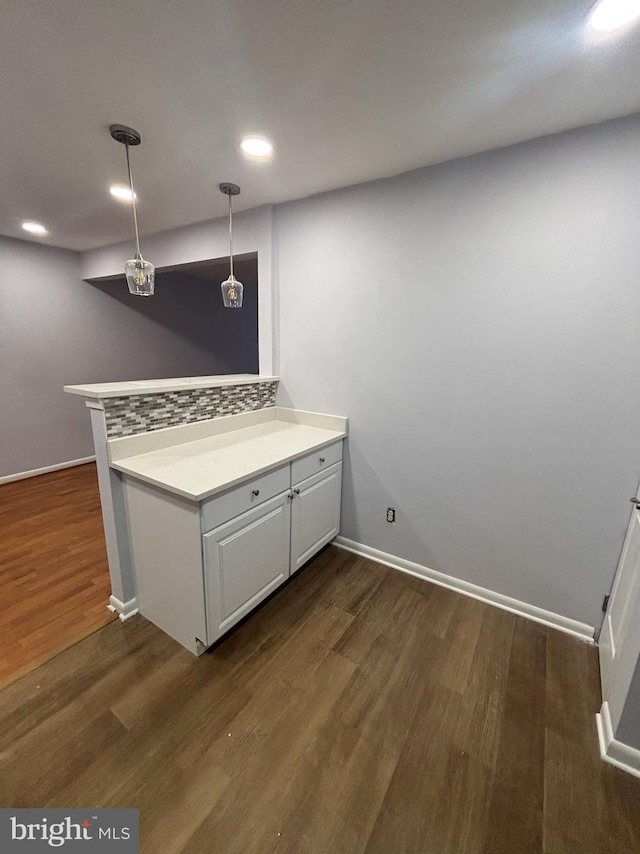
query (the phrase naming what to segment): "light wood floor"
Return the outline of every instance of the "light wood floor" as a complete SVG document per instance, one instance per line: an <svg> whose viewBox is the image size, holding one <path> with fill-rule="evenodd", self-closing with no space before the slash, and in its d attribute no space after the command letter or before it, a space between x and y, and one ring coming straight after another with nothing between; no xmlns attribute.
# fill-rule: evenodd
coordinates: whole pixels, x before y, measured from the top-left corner
<svg viewBox="0 0 640 854"><path fill-rule="evenodd" d="M599 761L594 716L599 704L596 649L581 641L330 547L208 654L196 659L142 618L110 624L0 692L0 804L17 807L139 807L141 812L142 850L146 854L403 854L570 852L630 854L640 851L640 781Z"/></svg>
<svg viewBox="0 0 640 854"><path fill-rule="evenodd" d="M107 609L110 587L103 534L95 465L89 464L0 485L0 530L2 534L0 556L0 687L8 684L114 618Z"/></svg>

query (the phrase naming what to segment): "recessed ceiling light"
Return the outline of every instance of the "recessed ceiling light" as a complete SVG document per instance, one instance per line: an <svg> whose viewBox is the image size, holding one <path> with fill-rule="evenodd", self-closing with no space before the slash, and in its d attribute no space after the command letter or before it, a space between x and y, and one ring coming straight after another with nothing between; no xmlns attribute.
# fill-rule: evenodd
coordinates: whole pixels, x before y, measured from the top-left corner
<svg viewBox="0 0 640 854"><path fill-rule="evenodd" d="M30 233L41 235L47 234L48 232L47 228L40 223L32 221L26 221L22 223L22 228L26 231Z"/></svg>
<svg viewBox="0 0 640 854"><path fill-rule="evenodd" d="M601 32L610 32L624 27L640 17L640 0L601 0L594 8L589 19L590 26L595 30Z"/></svg>
<svg viewBox="0 0 640 854"><path fill-rule="evenodd" d="M132 194L130 188L123 185L112 185L110 188L111 195L120 200L125 201L132 201ZM134 197L138 199L137 194L134 193Z"/></svg>
<svg viewBox="0 0 640 854"><path fill-rule="evenodd" d="M265 159L271 156L273 149L272 143L268 140L262 137L253 136L249 136L241 139L240 146L242 150L248 157L253 158Z"/></svg>

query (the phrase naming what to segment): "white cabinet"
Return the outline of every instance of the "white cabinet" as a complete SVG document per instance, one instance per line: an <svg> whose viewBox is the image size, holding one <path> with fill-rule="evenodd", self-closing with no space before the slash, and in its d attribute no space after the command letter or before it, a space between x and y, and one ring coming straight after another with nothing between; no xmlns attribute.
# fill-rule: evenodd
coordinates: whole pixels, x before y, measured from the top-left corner
<svg viewBox="0 0 640 854"><path fill-rule="evenodd" d="M285 492L207 533L203 536L207 613L208 643L213 642L281 584L287 578L290 543L290 495Z"/></svg>
<svg viewBox="0 0 640 854"><path fill-rule="evenodd" d="M339 533L342 462L323 468L327 459L341 458L341 442L339 447L331 446L326 452L303 458L301 471L322 469L318 472L273 497L203 534L203 543L207 629L207 643L211 644L248 613ZM206 520L228 518L230 506L249 507L250 495L260 502L261 498L249 484L207 501L202 509L203 527ZM282 483L281 469L270 475L272 483ZM243 496L244 504L239 504L239 495ZM287 469L287 479L292 476Z"/></svg>
<svg viewBox="0 0 640 854"><path fill-rule="evenodd" d="M128 520L140 613L197 655L239 621L339 533L342 457L342 439L262 474L252 476L199 503L126 477Z"/></svg>
<svg viewBox="0 0 640 854"><path fill-rule="evenodd" d="M294 486L291 515L291 543L290 574L294 573L321 548L339 533L342 464L338 462L327 469L304 480Z"/></svg>
<svg viewBox="0 0 640 854"><path fill-rule="evenodd" d="M212 520L230 520L203 534L203 546L207 623L207 641L210 645L257 605L339 533L341 495L342 445L341 441L311 454L307 454L286 467L286 484L292 482L292 487L263 502L263 494L270 495L285 483L284 469L279 469L262 478L259 493L255 480L208 500L202 507L203 528ZM230 519L231 506L246 511ZM260 502L250 510L251 502ZM302 475L304 479L296 481Z"/></svg>

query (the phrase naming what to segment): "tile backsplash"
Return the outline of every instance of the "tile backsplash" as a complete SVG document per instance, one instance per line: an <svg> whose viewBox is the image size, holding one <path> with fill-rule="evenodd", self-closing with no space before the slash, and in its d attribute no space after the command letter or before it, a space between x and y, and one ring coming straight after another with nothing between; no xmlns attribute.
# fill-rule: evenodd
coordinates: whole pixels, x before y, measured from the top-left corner
<svg viewBox="0 0 640 854"><path fill-rule="evenodd" d="M264 383L246 384L151 394L147 394L103 399L107 431L107 437L111 439L209 419L221 416L231 415L275 406L277 381Z"/></svg>

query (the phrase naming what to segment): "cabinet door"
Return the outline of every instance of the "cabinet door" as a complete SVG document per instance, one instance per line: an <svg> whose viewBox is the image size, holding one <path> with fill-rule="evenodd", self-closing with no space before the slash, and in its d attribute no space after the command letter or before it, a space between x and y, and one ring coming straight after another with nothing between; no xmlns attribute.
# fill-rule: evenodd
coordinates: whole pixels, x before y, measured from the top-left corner
<svg viewBox="0 0 640 854"><path fill-rule="evenodd" d="M203 536L205 573L205 590L207 605L207 622L208 644L212 643L282 583L288 577L290 518L290 501L288 492L274 498L222 525Z"/></svg>
<svg viewBox="0 0 640 854"><path fill-rule="evenodd" d="M339 533L340 513L342 464L338 463L296 485L293 490L294 495L291 513L291 560L290 573L294 573L321 548Z"/></svg>

